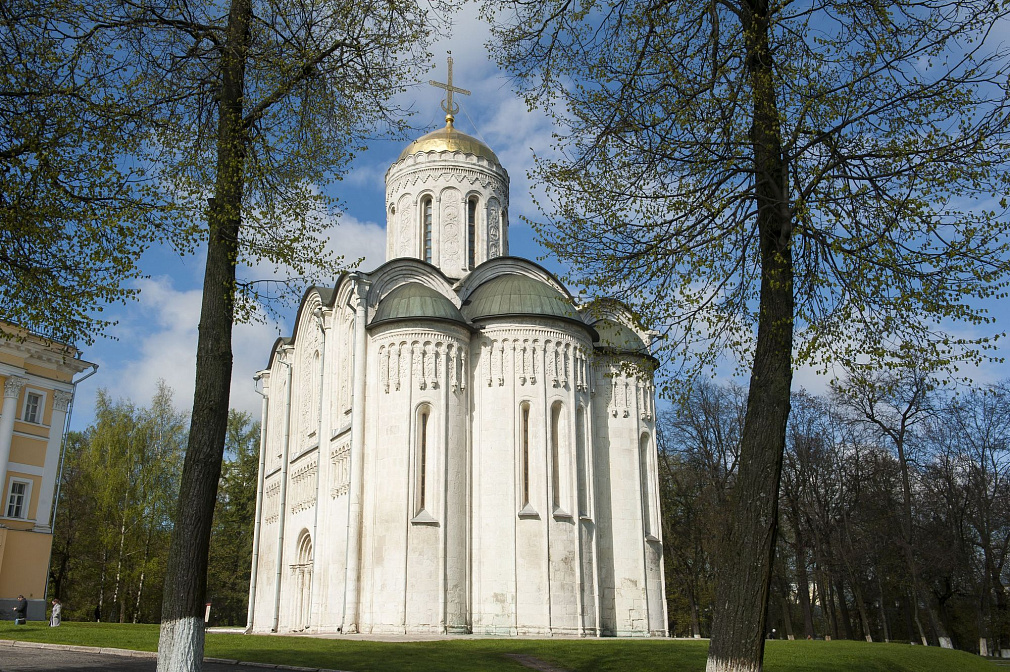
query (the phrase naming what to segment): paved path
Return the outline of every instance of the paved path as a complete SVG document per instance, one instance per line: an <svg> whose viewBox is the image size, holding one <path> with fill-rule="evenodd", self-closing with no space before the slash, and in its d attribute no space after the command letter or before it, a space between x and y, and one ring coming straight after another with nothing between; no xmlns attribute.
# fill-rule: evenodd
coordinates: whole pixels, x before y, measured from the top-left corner
<svg viewBox="0 0 1010 672"><path fill-rule="evenodd" d="M121 672L156 672L156 655L149 652L133 652L122 650L104 650L91 647L81 647L19 642L13 643L8 640L0 640L0 672L69 672L86 671ZM282 670L290 672L339 672L314 668L280 666L258 663L239 663L235 661L222 661L215 659L204 659L203 672L257 672L261 670Z"/></svg>

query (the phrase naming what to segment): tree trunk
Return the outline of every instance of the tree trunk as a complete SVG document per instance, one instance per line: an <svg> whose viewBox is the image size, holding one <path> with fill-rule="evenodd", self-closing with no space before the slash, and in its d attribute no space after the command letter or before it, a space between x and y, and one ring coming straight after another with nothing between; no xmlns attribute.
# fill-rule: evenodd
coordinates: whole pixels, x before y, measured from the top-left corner
<svg viewBox="0 0 1010 672"><path fill-rule="evenodd" d="M923 646L928 646L928 640L924 630L919 616L918 599L913 597L914 608L913 613L916 627Z"/></svg>
<svg viewBox="0 0 1010 672"><path fill-rule="evenodd" d="M235 285L247 136L243 123L244 76L252 11L251 0L232 0L222 58L215 195L208 210L208 247L198 339L195 389L190 431L181 481L177 512L167 563L157 672L184 672L201 670L204 644L204 609L209 541L226 434L232 366L232 328L234 313Z"/></svg>
<svg viewBox="0 0 1010 672"><path fill-rule="evenodd" d="M112 603L120 612L118 616L120 622L123 622L123 617L120 598L121 592L122 572L125 538L125 512L124 517L121 522L117 563L115 578L115 585Z"/></svg>
<svg viewBox="0 0 1010 672"><path fill-rule="evenodd" d="M104 608L105 581L108 558L108 553L107 549L103 548L103 553L100 574L100 582L97 608L98 616L97 621L100 621Z"/></svg>
<svg viewBox="0 0 1010 672"><path fill-rule="evenodd" d="M930 605L929 596L921 584L914 552L914 539L910 479L907 461L904 448L904 439L907 432L907 420L908 410L902 418L902 423L896 435L892 435L898 454L902 484L903 504L902 530L904 551L912 582L913 598L915 605L915 619L924 645L928 645L918 614L920 601L925 607L930 626L937 636L939 645L945 648L952 648L951 641L946 631ZM909 410L917 402L913 400L909 406Z"/></svg>
<svg viewBox="0 0 1010 672"><path fill-rule="evenodd" d="M838 629L837 614L835 607L834 592L831 581L831 577L823 569L818 571L821 576L820 581L822 588L822 606L828 618L830 632L833 639L839 639Z"/></svg>
<svg viewBox="0 0 1010 672"><path fill-rule="evenodd" d="M796 560L796 568L797 588L799 601L804 621L804 634L807 639L812 639L815 633L813 623L813 615L810 601L809 586L809 579L806 566L806 556L804 546L799 542L799 538L797 535ZM796 524L797 530L798 533L798 524Z"/></svg>
<svg viewBox="0 0 1010 672"><path fill-rule="evenodd" d="M786 595L782 594L782 604L785 632L786 636L788 640L794 640L795 638L791 620L791 606Z"/></svg>
<svg viewBox="0 0 1010 672"><path fill-rule="evenodd" d="M852 587L854 599L859 616L864 638L868 642L872 642L873 639L868 612L862 591L854 576L852 579Z"/></svg>
<svg viewBox="0 0 1010 672"><path fill-rule="evenodd" d="M688 593L692 637L696 639L701 638L701 632L700 628L698 604L695 595L695 591L689 588Z"/></svg>
<svg viewBox="0 0 1010 672"><path fill-rule="evenodd" d="M835 593L837 597L840 612L842 627L842 636L849 641L854 639L851 622L851 618L844 590L844 585L840 577L835 577Z"/></svg>
<svg viewBox="0 0 1010 672"><path fill-rule="evenodd" d="M145 543L143 560L141 566L141 570L136 597L132 622L135 624L138 623L140 613L142 596L146 573L146 569L150 554L151 539L153 532L153 524L148 526L148 532Z"/></svg>
<svg viewBox="0 0 1010 672"><path fill-rule="evenodd" d="M766 0L741 8L753 102L753 120L750 137L754 157L756 206L761 255L761 281L757 338L740 449L738 477L731 496L732 521L723 549L734 549L720 558L716 590L716 610L706 672L752 672L762 670L768 600L778 523L778 495L790 402L794 299L792 283L793 269L790 245L791 219L785 181L786 170L781 147L780 117L775 98L774 77Z"/></svg>

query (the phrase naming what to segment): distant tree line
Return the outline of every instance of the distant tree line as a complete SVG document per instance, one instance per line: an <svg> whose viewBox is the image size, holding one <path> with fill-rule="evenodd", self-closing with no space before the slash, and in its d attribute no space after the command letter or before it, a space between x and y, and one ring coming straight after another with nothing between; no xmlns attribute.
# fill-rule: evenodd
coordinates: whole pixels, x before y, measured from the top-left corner
<svg viewBox="0 0 1010 672"><path fill-rule="evenodd" d="M802 391L793 394L779 500L778 536L767 629L778 637L884 640L953 647L985 654L1010 646L1010 614L1007 589L1010 573L1010 381L957 392L935 388L920 374L886 372L850 379L822 397ZM712 627L715 558L733 549L720 547L729 522L727 502L734 486L747 399L744 388L707 383L696 386L661 419L660 467L670 632L682 636L708 636Z"/></svg>
<svg viewBox="0 0 1010 672"><path fill-rule="evenodd" d="M64 619L94 620L98 613L102 621L156 623L160 619L167 553L187 436L187 416L173 406L172 390L161 382L149 406L142 407L125 400L113 400L105 390L98 391L94 423L83 432L70 432L64 457L49 574L49 597L59 597L64 605ZM248 413L230 411L226 452L216 506L210 556L208 599L212 602L212 624L245 625L256 491L259 424L252 422Z"/></svg>

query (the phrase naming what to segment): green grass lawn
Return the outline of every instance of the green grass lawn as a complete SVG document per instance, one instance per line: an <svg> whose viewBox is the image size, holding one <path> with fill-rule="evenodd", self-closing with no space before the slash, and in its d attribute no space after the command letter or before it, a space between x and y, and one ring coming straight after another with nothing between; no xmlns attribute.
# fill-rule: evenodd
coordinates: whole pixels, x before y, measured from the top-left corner
<svg viewBox="0 0 1010 672"><path fill-rule="evenodd" d="M509 653L531 655L573 672L700 672L704 671L707 641L589 639L585 640L461 639L415 643L397 643L284 636L250 636L238 634L208 633L205 655L213 657L347 670L357 672L416 671L420 672L515 671L528 669L504 656ZM962 652L908 645L839 641L769 641L764 668L767 672L993 672L997 666L979 657ZM41 622L15 627L12 621L0 621L0 639L6 639L154 651L157 647L158 626L66 622L59 628L51 629Z"/></svg>

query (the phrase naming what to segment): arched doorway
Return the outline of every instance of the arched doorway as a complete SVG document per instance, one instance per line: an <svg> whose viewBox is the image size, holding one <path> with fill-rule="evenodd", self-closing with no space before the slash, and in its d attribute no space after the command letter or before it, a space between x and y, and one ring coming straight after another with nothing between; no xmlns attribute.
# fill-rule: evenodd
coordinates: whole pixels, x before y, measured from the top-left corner
<svg viewBox="0 0 1010 672"><path fill-rule="evenodd" d="M293 630L307 630L310 624L311 606L312 564L312 542L311 537L307 530L303 530L299 536L296 555L297 561L292 567L294 577L294 617L292 625Z"/></svg>

